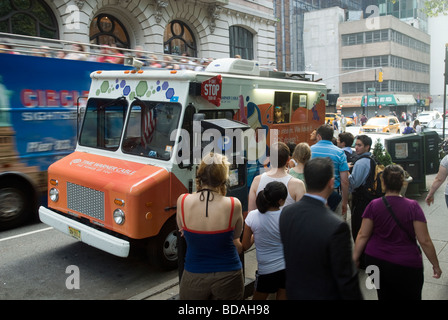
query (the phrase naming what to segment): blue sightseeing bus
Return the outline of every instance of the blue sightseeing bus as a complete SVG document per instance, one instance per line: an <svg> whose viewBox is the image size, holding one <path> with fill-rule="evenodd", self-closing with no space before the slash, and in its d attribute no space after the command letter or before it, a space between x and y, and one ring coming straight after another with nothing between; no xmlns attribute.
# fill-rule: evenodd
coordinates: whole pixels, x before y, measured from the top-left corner
<svg viewBox="0 0 448 320"><path fill-rule="evenodd" d="M0 230L12 228L21 224L36 213L39 204L46 205L47 176L46 171L50 164L74 150L76 143L77 117L77 105L82 106L90 88L90 75L92 71L110 69L130 69L121 65L83 61L78 61L4 53L0 53Z"/></svg>

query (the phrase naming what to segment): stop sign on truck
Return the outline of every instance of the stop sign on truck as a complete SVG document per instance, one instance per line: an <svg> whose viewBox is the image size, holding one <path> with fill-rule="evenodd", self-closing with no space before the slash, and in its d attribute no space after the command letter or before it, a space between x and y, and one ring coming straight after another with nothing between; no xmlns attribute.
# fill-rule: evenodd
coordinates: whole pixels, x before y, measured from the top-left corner
<svg viewBox="0 0 448 320"><path fill-rule="evenodd" d="M222 78L220 74L216 76L202 82L201 87L201 96L209 102L219 107L220 105L221 100L222 84Z"/></svg>

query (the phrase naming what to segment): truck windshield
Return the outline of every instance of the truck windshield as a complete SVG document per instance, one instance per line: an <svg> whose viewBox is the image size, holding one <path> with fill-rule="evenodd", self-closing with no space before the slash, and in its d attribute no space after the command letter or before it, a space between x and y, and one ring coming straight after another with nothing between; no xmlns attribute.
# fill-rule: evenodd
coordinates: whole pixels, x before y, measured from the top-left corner
<svg viewBox="0 0 448 320"><path fill-rule="evenodd" d="M79 143L80 145L89 147L98 148L114 151L118 149L128 106L126 99L124 97L113 100L114 99L89 99L87 105L82 129L80 134Z"/></svg>
<svg viewBox="0 0 448 320"><path fill-rule="evenodd" d="M133 102L123 141L122 151L126 153L165 160L170 159L172 152L174 141L170 141L170 136L173 130L177 128L181 111L181 106L177 103L146 101L137 100Z"/></svg>

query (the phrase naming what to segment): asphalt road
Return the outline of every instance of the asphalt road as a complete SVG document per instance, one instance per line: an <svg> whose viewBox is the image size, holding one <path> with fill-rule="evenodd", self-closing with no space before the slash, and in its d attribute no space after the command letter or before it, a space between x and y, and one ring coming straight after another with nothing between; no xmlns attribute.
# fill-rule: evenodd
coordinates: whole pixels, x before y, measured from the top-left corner
<svg viewBox="0 0 448 320"><path fill-rule="evenodd" d="M167 272L152 266L147 260L143 252L135 252L128 258L119 258L96 249L69 237L53 229L42 223L35 222L28 225L12 230L0 232L0 300L24 299L29 300L117 300L128 299L151 287L156 286L177 276L177 270Z"/></svg>

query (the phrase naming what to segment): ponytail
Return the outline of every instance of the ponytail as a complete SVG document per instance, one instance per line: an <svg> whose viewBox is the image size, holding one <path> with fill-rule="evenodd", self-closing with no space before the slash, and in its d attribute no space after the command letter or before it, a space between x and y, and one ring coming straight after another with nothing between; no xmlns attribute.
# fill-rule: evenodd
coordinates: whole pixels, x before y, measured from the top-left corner
<svg viewBox="0 0 448 320"><path fill-rule="evenodd" d="M256 200L256 204L258 209L260 213L265 213L271 208L276 208L280 207L279 202L281 200L286 200L288 193L287 188L284 184L280 182L275 181L267 184L265 188L258 193Z"/></svg>

